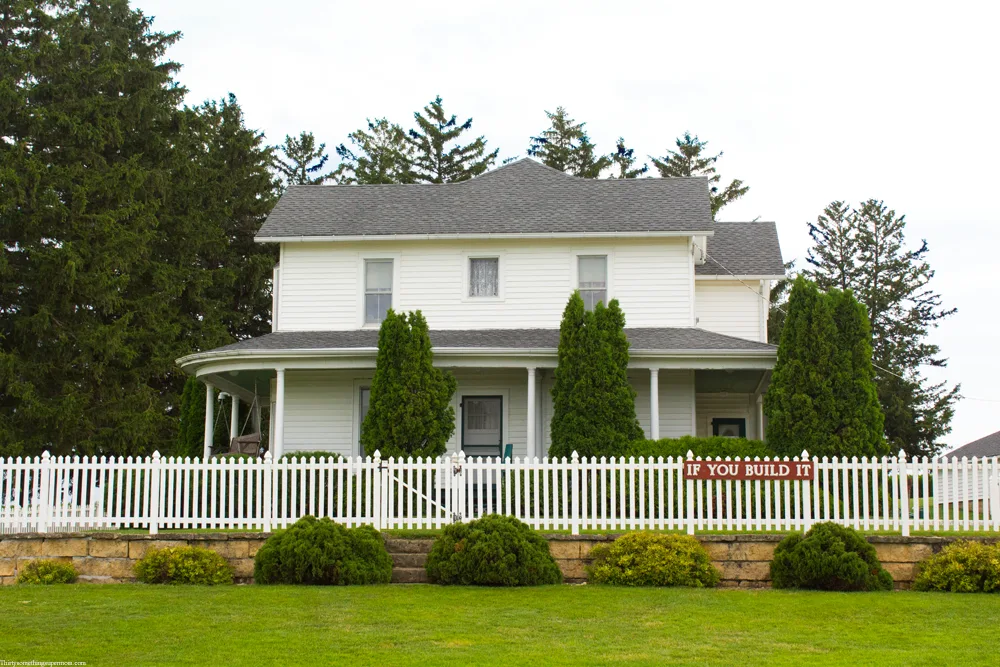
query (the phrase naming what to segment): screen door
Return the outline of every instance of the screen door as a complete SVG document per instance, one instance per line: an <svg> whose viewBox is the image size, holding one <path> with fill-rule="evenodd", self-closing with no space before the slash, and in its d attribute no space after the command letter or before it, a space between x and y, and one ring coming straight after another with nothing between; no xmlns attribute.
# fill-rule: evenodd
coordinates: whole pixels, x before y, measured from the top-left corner
<svg viewBox="0 0 1000 667"><path fill-rule="evenodd" d="M468 456L486 456L497 457L501 455L502 447L502 396L463 396L462 401L462 413L463 417L462 432L462 448Z"/></svg>

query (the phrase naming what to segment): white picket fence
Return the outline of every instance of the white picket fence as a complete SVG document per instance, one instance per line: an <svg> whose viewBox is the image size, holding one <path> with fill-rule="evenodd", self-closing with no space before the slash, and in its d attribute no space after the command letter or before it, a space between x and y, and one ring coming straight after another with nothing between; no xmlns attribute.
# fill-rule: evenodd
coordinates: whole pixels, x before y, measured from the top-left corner
<svg viewBox="0 0 1000 667"><path fill-rule="evenodd" d="M832 521L866 531L1000 531L1000 466L997 458L906 460L905 455L875 459L809 459L806 453L790 462L813 461L812 480L795 481L685 480L682 473L685 459L523 459L466 458L464 453L432 460L384 460L379 457L287 461L215 459L133 458L42 457L0 460L0 533L123 529L243 529L268 531L286 526L305 515L326 516L349 526L369 523L380 529L433 528L494 513L514 516L537 529L569 532L643 529L701 531L771 531L804 530L817 521Z"/></svg>

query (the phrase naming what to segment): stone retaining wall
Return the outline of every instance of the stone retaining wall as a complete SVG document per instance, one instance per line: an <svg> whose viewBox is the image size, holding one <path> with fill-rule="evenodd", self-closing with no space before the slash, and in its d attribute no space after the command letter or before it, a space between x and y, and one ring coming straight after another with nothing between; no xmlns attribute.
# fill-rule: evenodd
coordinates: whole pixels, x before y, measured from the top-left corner
<svg viewBox="0 0 1000 667"><path fill-rule="evenodd" d="M148 549L190 545L209 548L221 554L234 566L237 581L248 582L252 579L254 555L267 537L261 533L169 534L153 536L141 534L93 533L89 534L0 535L0 584L13 584L20 566L31 560L53 559L74 564L83 582L110 583L134 581L133 565ZM770 586L769 566L774 550L783 535L737 534L697 536L722 574L722 585L728 587L760 588ZM917 564L957 538L938 537L868 536L883 564L893 577L897 588L909 588L916 575ZM584 581L590 552L594 545L615 539L615 535L587 535L581 536L549 535L550 549L568 582ZM997 538L973 538L996 543ZM426 549L431 541L420 540Z"/></svg>

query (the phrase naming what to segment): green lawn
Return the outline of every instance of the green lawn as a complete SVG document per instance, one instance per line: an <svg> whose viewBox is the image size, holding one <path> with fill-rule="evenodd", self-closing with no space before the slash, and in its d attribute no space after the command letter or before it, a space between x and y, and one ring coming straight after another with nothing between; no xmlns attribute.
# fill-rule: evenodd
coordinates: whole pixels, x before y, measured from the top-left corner
<svg viewBox="0 0 1000 667"><path fill-rule="evenodd" d="M919 594L915 593L852 594L769 591L662 589L622 589L587 586L565 586L508 590L417 586L330 588L244 586L210 588L121 585L76 585L55 587L0 587L0 661L84 661L89 665L162 664L366 664L598 664L615 663L750 664L999 665L1000 595Z"/></svg>

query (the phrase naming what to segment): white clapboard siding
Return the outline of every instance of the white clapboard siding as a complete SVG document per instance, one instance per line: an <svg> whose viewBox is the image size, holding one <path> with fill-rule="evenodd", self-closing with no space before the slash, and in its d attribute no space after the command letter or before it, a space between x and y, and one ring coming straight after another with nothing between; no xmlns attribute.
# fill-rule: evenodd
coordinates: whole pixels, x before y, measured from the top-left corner
<svg viewBox="0 0 1000 667"><path fill-rule="evenodd" d="M1000 466L997 459L907 460L905 455L875 459L786 458L741 463L760 467L811 462L812 476L801 480L684 480L685 461L702 461L705 467L740 468L741 460L679 458L633 459L544 458L503 460L454 454L432 460L337 457L291 461L216 459L208 461L154 457L127 459L51 457L47 454L31 459L0 459L0 534L134 528L158 529L254 529L268 531L286 526L305 515L327 517L347 525L371 524L378 529L434 528L495 513L516 517L536 529L570 531L659 529L697 531L806 530L817 521L830 521L857 529L877 532L1000 531Z"/></svg>
<svg viewBox="0 0 1000 667"><path fill-rule="evenodd" d="M760 296L739 281L697 280L695 292L695 314L698 327L715 332L755 341L761 341L761 312L765 313ZM760 289L760 281L751 281L746 284L755 289Z"/></svg>
<svg viewBox="0 0 1000 667"><path fill-rule="evenodd" d="M569 294L576 286L576 254L609 254L611 297L618 297L632 327L691 326L690 299L692 278L685 241L670 238L638 241L615 240L570 242L543 239L464 242L453 241L346 243L292 243L283 245L277 330L349 330L361 327L362 259L382 256L396 260L393 307L404 310L422 310L432 329L557 328ZM466 266L469 254L487 255L496 252L501 261L502 299L485 300L467 299Z"/></svg>
<svg viewBox="0 0 1000 667"><path fill-rule="evenodd" d="M756 396L752 394L730 393L697 393L696 398L697 422L697 437L707 437L712 435L712 418L746 418L746 433L748 438L755 439L759 438L758 427L758 413L756 403Z"/></svg>

